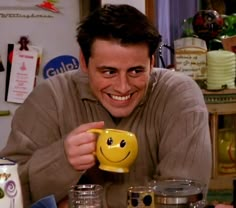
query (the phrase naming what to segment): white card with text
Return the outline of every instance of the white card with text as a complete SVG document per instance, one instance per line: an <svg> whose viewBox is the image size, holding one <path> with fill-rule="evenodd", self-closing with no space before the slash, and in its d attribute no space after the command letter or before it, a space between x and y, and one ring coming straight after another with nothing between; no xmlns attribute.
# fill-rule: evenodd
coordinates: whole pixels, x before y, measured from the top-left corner
<svg viewBox="0 0 236 208"><path fill-rule="evenodd" d="M9 86L8 91L7 101L10 102L19 103L23 103L27 96L30 94L34 87L35 79L37 64L38 54L36 51L24 50L19 50L18 48L14 47L13 53L11 70Z"/></svg>

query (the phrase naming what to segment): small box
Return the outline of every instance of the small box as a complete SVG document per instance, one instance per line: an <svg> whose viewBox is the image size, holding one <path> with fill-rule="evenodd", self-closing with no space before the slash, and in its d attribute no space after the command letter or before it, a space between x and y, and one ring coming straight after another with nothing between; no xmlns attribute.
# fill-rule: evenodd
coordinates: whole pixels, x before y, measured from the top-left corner
<svg viewBox="0 0 236 208"><path fill-rule="evenodd" d="M175 57L175 67L176 71L180 71L196 80L205 80L207 77L207 65L206 67L207 62L206 57L207 49L206 42L203 40L198 38L186 37L188 38L184 38L178 39L174 41Z"/></svg>

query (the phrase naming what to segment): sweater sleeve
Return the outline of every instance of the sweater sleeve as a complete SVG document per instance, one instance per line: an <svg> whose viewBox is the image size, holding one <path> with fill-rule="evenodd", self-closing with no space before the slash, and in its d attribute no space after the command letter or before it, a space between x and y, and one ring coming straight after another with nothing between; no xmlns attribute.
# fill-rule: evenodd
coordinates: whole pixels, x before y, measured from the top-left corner
<svg viewBox="0 0 236 208"><path fill-rule="evenodd" d="M1 151L0 155L15 160L18 164L18 170L21 181L24 203L24 207L28 207L30 204L47 195L54 194L57 202L66 196L69 189L69 186L78 181L82 173L75 171L69 164L64 153L63 138L67 135L63 135L59 127L58 118L57 106L53 97L53 93L48 84L44 84L36 88L34 92L26 99L25 103L16 110L12 123L12 128L6 147ZM42 93L45 99L41 99Z"/></svg>
<svg viewBox="0 0 236 208"><path fill-rule="evenodd" d="M160 130L159 157L160 162L157 168L157 172L161 177L176 178L186 178L198 180L208 186L211 175L212 165L211 144L209 128L208 112L204 100L201 90L193 80L187 77L182 79L176 79L181 81L167 80L165 92L168 97L163 95L164 102Z"/></svg>

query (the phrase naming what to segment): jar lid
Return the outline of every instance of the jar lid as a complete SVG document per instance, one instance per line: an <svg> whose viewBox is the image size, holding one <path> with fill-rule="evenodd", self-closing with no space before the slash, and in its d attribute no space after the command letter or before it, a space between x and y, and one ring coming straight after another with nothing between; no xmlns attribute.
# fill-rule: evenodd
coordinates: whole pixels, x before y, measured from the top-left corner
<svg viewBox="0 0 236 208"><path fill-rule="evenodd" d="M155 200L157 204L185 204L194 203L203 199L203 188L202 184L196 181L191 180L179 179L170 179L166 180L155 181L153 188L155 195Z"/></svg>

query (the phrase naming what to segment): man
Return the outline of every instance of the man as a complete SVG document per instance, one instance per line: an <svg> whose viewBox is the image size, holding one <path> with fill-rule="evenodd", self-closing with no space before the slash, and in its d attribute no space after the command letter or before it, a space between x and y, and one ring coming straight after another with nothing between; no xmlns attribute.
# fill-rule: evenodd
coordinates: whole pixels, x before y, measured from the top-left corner
<svg viewBox="0 0 236 208"><path fill-rule="evenodd" d="M126 5L106 5L93 13L81 22L77 30L77 38L80 48L80 70L69 72L55 76L38 85L16 112L12 122L12 129L8 142L1 155L16 160L19 164L19 171L24 197L25 206L53 193L58 203L66 197L70 186L77 183L94 183L101 184L104 188L104 207L126 207L126 200L127 188L132 185L143 185L154 179L163 178L186 178L198 180L208 185L211 172L211 150L208 121L208 114L201 91L198 86L191 78L179 73L163 69L154 70L154 55L160 41L160 37L157 31L149 22L146 16L133 7ZM129 173L114 173L100 170L94 154L96 143L96 135L87 131L92 128L113 128L131 131L137 135L139 150L136 160L130 169Z"/></svg>

